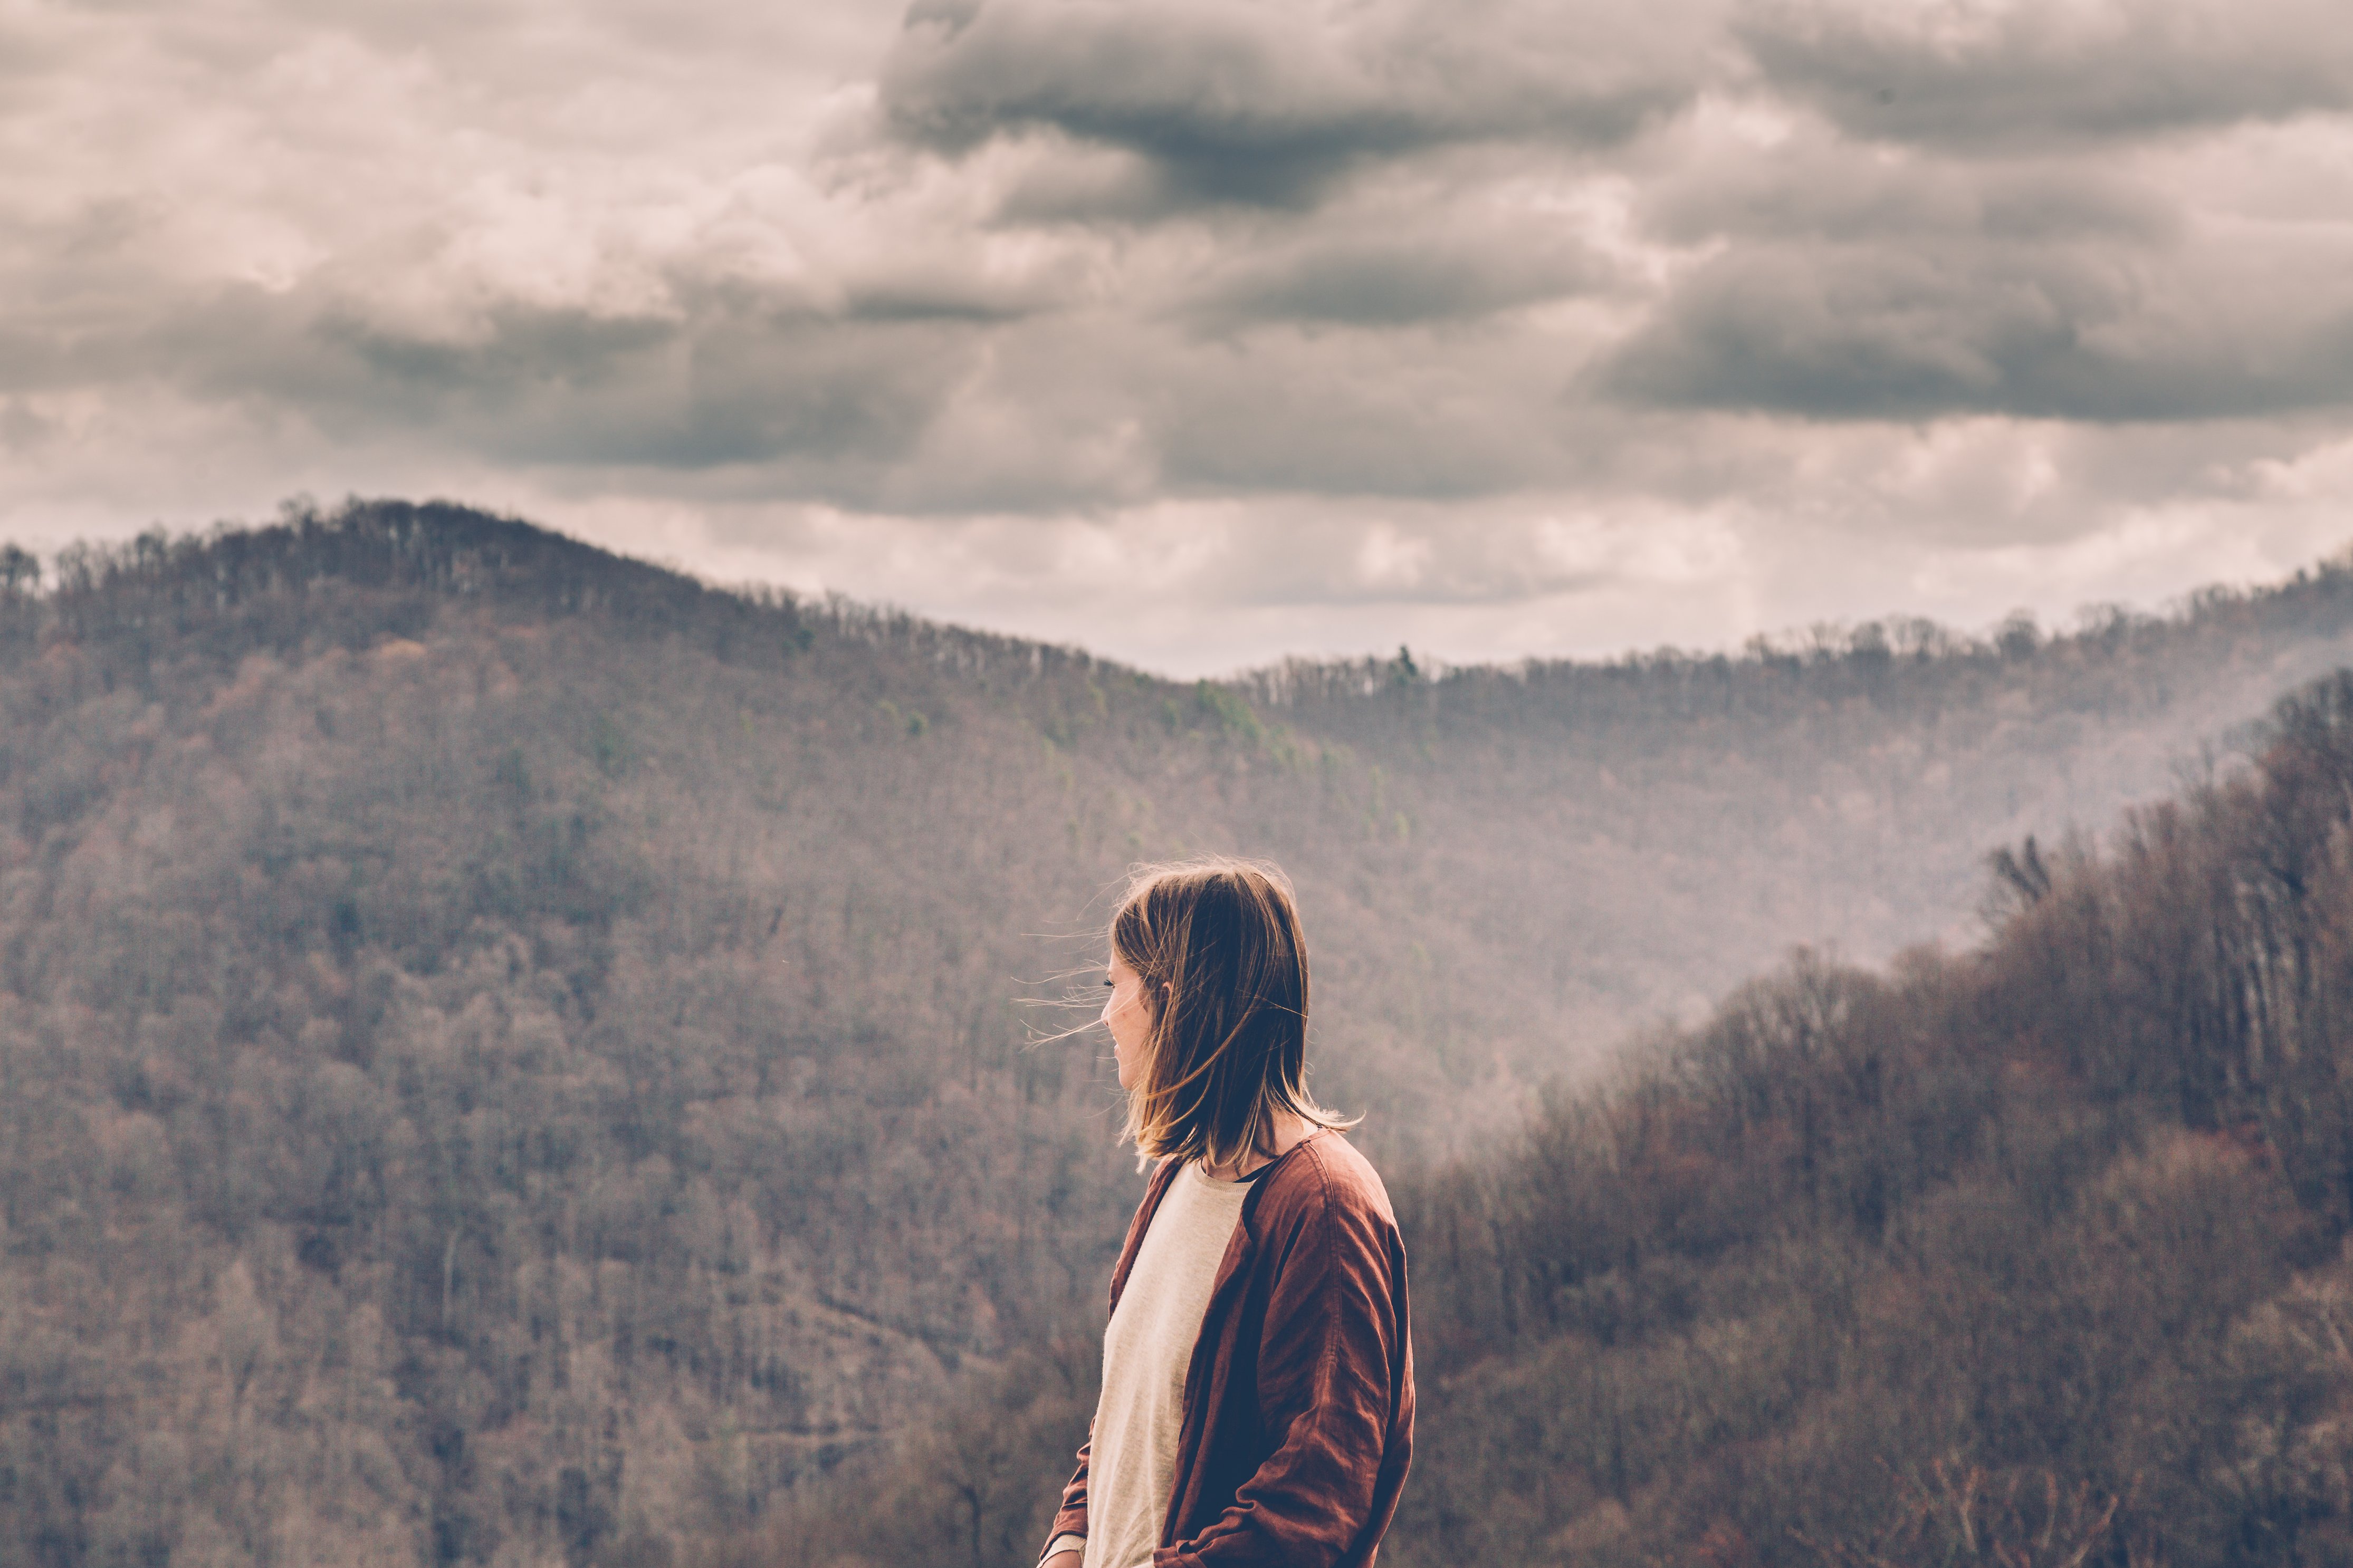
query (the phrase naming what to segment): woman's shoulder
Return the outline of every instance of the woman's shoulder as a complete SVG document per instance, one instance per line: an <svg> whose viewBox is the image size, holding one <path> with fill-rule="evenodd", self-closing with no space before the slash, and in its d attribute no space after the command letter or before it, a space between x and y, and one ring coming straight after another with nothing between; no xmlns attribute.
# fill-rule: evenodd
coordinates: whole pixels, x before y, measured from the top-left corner
<svg viewBox="0 0 2353 1568"><path fill-rule="evenodd" d="M1341 1131L1328 1129L1309 1137L1268 1167L1261 1181L1257 1207L1261 1223L1273 1226L1317 1221L1371 1222L1385 1229L1395 1229L1395 1216L1388 1193L1376 1169Z"/></svg>

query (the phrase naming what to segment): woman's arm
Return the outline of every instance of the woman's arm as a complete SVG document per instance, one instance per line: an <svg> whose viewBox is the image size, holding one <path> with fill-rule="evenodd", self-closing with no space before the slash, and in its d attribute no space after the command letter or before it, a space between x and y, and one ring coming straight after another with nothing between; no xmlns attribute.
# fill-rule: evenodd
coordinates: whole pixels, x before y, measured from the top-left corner
<svg viewBox="0 0 2353 1568"><path fill-rule="evenodd" d="M1396 1483L1409 1457L1411 1392L1404 1255L1387 1215L1327 1190L1324 1205L1304 1220L1270 1297L1258 1363L1260 1420L1277 1446L1222 1514L1197 1536L1155 1552L1154 1568L1320 1568L1342 1559L1396 1500ZM1383 1471L1396 1470L1384 1490Z"/></svg>

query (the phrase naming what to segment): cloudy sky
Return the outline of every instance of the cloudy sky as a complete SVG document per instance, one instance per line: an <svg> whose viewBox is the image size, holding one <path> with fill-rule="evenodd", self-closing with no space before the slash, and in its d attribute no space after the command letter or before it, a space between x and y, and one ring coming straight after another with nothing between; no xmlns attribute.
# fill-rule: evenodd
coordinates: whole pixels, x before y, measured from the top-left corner
<svg viewBox="0 0 2353 1568"><path fill-rule="evenodd" d="M2353 33L2337 0L801 0L763 5L668 0L0 0L0 534L32 544L267 515L289 494L448 495L715 576L836 589L1194 673L1304 653L1414 647L1456 659L1736 643L1753 632L1904 611L1979 627L2021 606L2060 625L2094 601L2158 605L2201 583L2273 578L2353 538Z"/></svg>

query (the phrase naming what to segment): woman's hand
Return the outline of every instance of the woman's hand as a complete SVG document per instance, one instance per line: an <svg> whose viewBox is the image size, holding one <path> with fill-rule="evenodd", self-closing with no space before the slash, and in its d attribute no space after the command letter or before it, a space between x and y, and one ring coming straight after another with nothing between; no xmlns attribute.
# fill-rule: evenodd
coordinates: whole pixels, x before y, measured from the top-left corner
<svg viewBox="0 0 2353 1568"><path fill-rule="evenodd" d="M1039 1568L1081 1568L1082 1555L1078 1550L1064 1550L1044 1560Z"/></svg>

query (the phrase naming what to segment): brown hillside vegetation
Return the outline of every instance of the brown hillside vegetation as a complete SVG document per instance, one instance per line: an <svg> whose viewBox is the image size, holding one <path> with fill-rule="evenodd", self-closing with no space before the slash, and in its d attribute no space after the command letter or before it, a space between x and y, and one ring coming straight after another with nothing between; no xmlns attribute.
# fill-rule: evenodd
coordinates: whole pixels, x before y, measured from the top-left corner
<svg viewBox="0 0 2353 1568"><path fill-rule="evenodd" d="M1708 1465L1788 1463L1770 1424L1802 1409L1822 1466L1862 1462L1869 1421L1916 1425L1902 1394L1822 1371L1820 1336L1773 1331L1818 1300L1889 1326L1967 1230L1991 1144L2118 1183L2117 1213L2159 1212L2138 1194L2306 1169L2250 1133L2228 1075L2174 1144L2149 1110L2158 1003L2102 1016L2130 1046L1984 1056L1917 1020L2026 994L1973 960L1871 979L1821 963L1726 1012L1823 1011L1822 1039L1884 1017L1949 1045L1888 1058L1905 1112L1951 1144L1890 1142L1878 1220L1792 1229L1788 1194L1740 1162L1785 1144L1835 1216L1860 1113L1836 1097L1734 1114L1694 1054L1609 1100L1556 1100L1522 1164L1446 1165L1634 1024L1721 990L1801 937L1869 954L1969 919L1984 847L2074 813L2096 821L2353 638L2353 574L2338 567L2158 621L2111 616L2063 639L1878 628L1744 657L1429 672L1400 658L1178 685L1086 657L851 605L729 593L464 509L372 502L260 528L0 563L0 1563L667 1563L705 1542L860 1538L879 1561L997 1562L1034 1551L1038 1480L1082 1425L1103 1279L1139 1177L1110 1147L1109 1081L1093 1044L1029 1045L1054 973L1087 963L1103 893L1132 860L1214 847L1273 855L1298 877L1317 949L1319 1093L1372 1115L1361 1138L1399 1179L1430 1309L1432 1437L1399 1557L1507 1540L1663 1542L1686 1514L1774 1553L1789 1547ZM2033 1466L2094 1490L2048 1506L2137 1521L2157 1480L2012 1447L1970 1498L2031 1514ZM2229 1227L2276 1279L2337 1221L2301 1184ZM1830 1550L1880 1551L1913 1493L1883 1478L1889 1512L1795 1520ZM2019 944L2112 873L2067 860L1982 965ZM875 1519L791 1489L849 1458L894 1506ZM1738 1416L1660 1401L1764 1389ZM2049 1223L2098 1228L2068 1173ZM1810 1283L1832 1253L1885 1293ZM1560 1446L1621 1433L1599 1470Z"/></svg>
<svg viewBox="0 0 2353 1568"><path fill-rule="evenodd" d="M2253 768L2132 816L2107 852L2000 857L2010 908L1989 943L1955 960L1922 949L1879 975L1800 956L1602 1089L1553 1098L1512 1150L1398 1186L1413 1254L1422 1414L1416 1473L1383 1563L1888 1568L2353 1563L2353 672L2284 701ZM1013 1377L980 1382L886 1468L810 1493L714 1563L1019 1563L1089 1412L1089 1343L1060 1343Z"/></svg>
<svg viewBox="0 0 2353 1568"><path fill-rule="evenodd" d="M1402 1561L2318 1563L2353 1560L2353 1280L2340 1257L2353 1206L2353 679L2341 673L2282 703L2253 768L2132 816L2105 852L1999 858L2011 910L1988 946L1955 962L1917 953L1880 977L1806 962L1747 989L1618 1092L1555 1104L1516 1155L1423 1189L1416 1215L1430 1368L1444 1391Z"/></svg>

